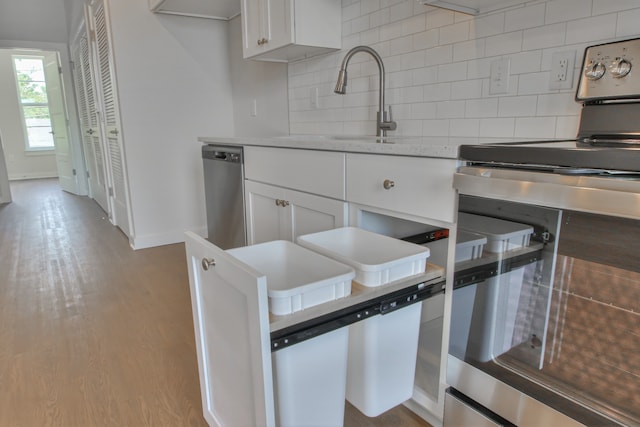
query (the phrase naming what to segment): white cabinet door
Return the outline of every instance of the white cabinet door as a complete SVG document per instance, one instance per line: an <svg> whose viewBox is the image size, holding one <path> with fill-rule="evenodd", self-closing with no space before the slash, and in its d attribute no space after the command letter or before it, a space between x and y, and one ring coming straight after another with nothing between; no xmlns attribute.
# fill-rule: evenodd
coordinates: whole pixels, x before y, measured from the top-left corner
<svg viewBox="0 0 640 427"><path fill-rule="evenodd" d="M275 417L271 357L267 286L266 277L195 234L188 232L185 237L187 258L203 410L206 421L212 426L275 426Z"/></svg>
<svg viewBox="0 0 640 427"><path fill-rule="evenodd" d="M323 53L341 48L342 8L340 0L324 0L320 1L302 0L242 0L241 9L243 32L243 57L270 61L289 61Z"/></svg>
<svg viewBox="0 0 640 427"><path fill-rule="evenodd" d="M247 180L245 184L245 195L246 199L248 243L253 244L276 240L285 240L294 241L300 235L341 227L347 224L348 210L346 202L251 181Z"/></svg>
<svg viewBox="0 0 640 427"><path fill-rule="evenodd" d="M241 19L243 42L243 56L246 58L257 55L264 50L260 42L263 37L263 28L266 22L264 18L264 2L261 0L242 0L242 10Z"/></svg>
<svg viewBox="0 0 640 427"><path fill-rule="evenodd" d="M276 201L284 200L284 190L278 187L262 184L247 180L245 183L245 203L247 226L247 243L251 245L264 242L276 240L286 239L287 229L286 219L284 209Z"/></svg>
<svg viewBox="0 0 640 427"><path fill-rule="evenodd" d="M289 207L290 223L290 240L295 242L298 236L332 229L345 226L347 225L348 211L348 206L346 202L295 191L289 190L286 195L285 200L290 203Z"/></svg>

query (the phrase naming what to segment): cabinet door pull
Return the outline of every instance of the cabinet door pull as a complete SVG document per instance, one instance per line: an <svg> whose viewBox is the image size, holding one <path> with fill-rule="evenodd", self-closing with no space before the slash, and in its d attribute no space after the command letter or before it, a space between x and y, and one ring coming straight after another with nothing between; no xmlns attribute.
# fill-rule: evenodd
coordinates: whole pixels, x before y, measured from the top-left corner
<svg viewBox="0 0 640 427"><path fill-rule="evenodd" d="M204 258L202 260L202 268L206 271L211 267L216 265L215 259L211 258L212 259Z"/></svg>
<svg viewBox="0 0 640 427"><path fill-rule="evenodd" d="M395 182L391 180L387 179L385 179L383 183L383 185L384 189L388 190L394 187L395 186Z"/></svg>

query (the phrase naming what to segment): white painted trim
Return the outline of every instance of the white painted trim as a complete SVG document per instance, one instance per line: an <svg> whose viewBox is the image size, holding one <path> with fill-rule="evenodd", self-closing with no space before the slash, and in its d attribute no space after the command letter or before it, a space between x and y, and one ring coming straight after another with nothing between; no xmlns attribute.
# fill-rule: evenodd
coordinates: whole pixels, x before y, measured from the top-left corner
<svg viewBox="0 0 640 427"><path fill-rule="evenodd" d="M185 240L185 230L175 230L159 234L154 234L142 236L132 236L130 239L130 245L135 250L178 243L183 243ZM194 227L189 229L202 237L206 237L207 233L206 227Z"/></svg>
<svg viewBox="0 0 640 427"><path fill-rule="evenodd" d="M37 179L54 178L58 178L57 172L40 172L36 173L29 173L17 175L15 174L10 174L9 177L9 181L11 181Z"/></svg>

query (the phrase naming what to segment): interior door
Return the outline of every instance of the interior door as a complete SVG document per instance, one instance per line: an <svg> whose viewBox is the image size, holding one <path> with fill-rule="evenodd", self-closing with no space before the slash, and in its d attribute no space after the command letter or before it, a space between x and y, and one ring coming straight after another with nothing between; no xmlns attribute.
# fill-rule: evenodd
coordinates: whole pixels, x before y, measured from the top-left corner
<svg viewBox="0 0 640 427"><path fill-rule="evenodd" d="M203 409L204 417L211 426L275 426L275 417L270 341L267 283L266 277L207 241L188 231L185 236L187 258Z"/></svg>
<svg viewBox="0 0 640 427"><path fill-rule="evenodd" d="M10 186L9 182L8 175L2 140L2 136L0 133L0 204L8 203L12 201Z"/></svg>
<svg viewBox="0 0 640 427"><path fill-rule="evenodd" d="M62 83L60 76L61 69L57 52L43 52L44 56L44 68L46 83L48 101L51 120L52 132L54 138L55 152L59 183L63 190L76 194L78 193L72 153L68 137L68 123Z"/></svg>
<svg viewBox="0 0 640 427"><path fill-rule="evenodd" d="M110 212L107 196L107 189L104 162L103 146L96 107L95 92L90 60L89 43L86 34L83 34L73 49L74 76L81 126L81 130L85 159L87 167L90 196L100 205L105 212Z"/></svg>
<svg viewBox="0 0 640 427"><path fill-rule="evenodd" d="M127 236L131 236L131 231L129 219L129 210L126 165L124 154L122 134L119 115L116 86L115 82L108 24L104 2L98 2L91 7L95 31L97 62L97 72L100 85L103 116L105 132L104 134L108 156L108 166L110 181L109 194L113 208L112 220Z"/></svg>

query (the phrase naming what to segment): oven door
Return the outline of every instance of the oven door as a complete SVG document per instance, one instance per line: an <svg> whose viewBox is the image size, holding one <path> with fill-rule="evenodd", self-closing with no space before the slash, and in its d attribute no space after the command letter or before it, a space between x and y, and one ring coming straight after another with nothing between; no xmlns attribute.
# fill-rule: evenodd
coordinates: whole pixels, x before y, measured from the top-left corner
<svg viewBox="0 0 640 427"><path fill-rule="evenodd" d="M496 252L484 251L482 257L457 263L454 283L447 381L453 388L482 407L516 425L640 425L640 233L640 203L636 183L602 183L591 187L554 182L565 178L529 173L510 175L515 171L501 171L478 168L461 168L454 181L460 193L459 211L529 225L533 231L527 246Z"/></svg>

